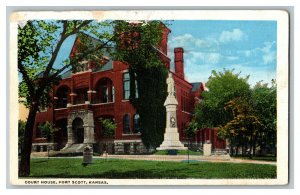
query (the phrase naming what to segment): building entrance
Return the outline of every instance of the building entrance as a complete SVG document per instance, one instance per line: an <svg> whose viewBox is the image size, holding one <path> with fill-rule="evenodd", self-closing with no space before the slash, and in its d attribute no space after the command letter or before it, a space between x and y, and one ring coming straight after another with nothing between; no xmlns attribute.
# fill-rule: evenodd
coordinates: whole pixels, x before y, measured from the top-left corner
<svg viewBox="0 0 300 195"><path fill-rule="evenodd" d="M75 118L72 124L73 135L75 135L75 143L83 143L84 139L84 135L83 120L80 118Z"/></svg>

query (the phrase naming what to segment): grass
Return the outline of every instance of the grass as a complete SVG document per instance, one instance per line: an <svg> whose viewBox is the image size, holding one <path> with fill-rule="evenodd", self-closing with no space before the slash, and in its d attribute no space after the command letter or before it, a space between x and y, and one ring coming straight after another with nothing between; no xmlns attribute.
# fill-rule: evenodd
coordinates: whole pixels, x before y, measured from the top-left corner
<svg viewBox="0 0 300 195"><path fill-rule="evenodd" d="M200 156L198 155L203 155L203 152L199 151L198 152L196 151L188 150L190 151L184 150L179 150L177 154L178 155L188 155L188 151L189 153L189 155L196 155ZM157 151L153 154L156 155L168 155L168 152L166 151Z"/></svg>
<svg viewBox="0 0 300 195"><path fill-rule="evenodd" d="M102 159L93 159L93 164L86 166L87 167L82 166L82 159L78 158L53 158L47 159L40 158L31 160L31 173L30 177L37 178L110 178L114 179L155 178L191 178L220 179L230 178L234 179L239 178L276 178L276 166L271 165L253 164L222 163L204 162L194 162L189 164L181 162L144 161L140 160Z"/></svg>

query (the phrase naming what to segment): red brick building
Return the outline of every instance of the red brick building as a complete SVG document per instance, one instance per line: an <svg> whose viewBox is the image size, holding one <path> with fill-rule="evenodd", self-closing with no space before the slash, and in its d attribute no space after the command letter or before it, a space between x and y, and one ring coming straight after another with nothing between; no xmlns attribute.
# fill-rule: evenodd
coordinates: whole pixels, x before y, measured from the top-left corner
<svg viewBox="0 0 300 195"><path fill-rule="evenodd" d="M75 73L68 72L62 75L62 79L58 85L53 88L53 107L50 108L37 114L34 128L33 139L33 150L38 151L45 150L46 141L38 127L46 121L52 121L58 129L54 136L54 146L56 150L75 152L80 152L86 143L94 144L94 149L101 152L105 150L111 153L126 153L130 154L147 152L141 141L140 134L139 115L129 100L130 86L129 84L130 80L128 70L128 65L117 61L112 61L107 55L103 59L105 64L101 69L94 68L90 64L86 64ZM177 109L178 128L181 141L185 140L183 132L186 125L191 119L195 106L200 100L204 87L202 83L190 83L185 79L184 70L184 52L183 48L174 48L174 55L175 70L173 76L175 82L176 96L179 103ZM164 28L164 33L160 48L155 48L159 54L166 68L170 70L170 60L167 55L167 47L168 35L171 31L167 28ZM105 138L99 118L108 118L114 120L117 126L114 139ZM195 140L201 143L207 139L212 140L212 137L204 137L199 133ZM79 42L78 38L74 45L70 57L76 50L76 46ZM214 132L209 130L210 135L215 136Z"/></svg>

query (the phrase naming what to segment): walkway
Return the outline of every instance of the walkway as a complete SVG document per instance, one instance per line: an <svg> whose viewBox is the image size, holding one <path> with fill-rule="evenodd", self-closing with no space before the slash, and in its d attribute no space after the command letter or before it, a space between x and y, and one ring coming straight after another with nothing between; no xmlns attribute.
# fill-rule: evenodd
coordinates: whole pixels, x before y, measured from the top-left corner
<svg viewBox="0 0 300 195"><path fill-rule="evenodd" d="M98 156L93 156L94 159L98 158L103 159L107 158L114 159L121 159L138 160L142 160L163 161L174 161L179 162L188 160L188 156L186 155L133 155L112 155L108 154L106 157L106 155ZM243 159L231 158L227 155L223 155L203 156L190 155L189 158L190 161L195 161L216 162L220 162L241 163L246 163L261 164L265 164L276 165L277 163L273 161L252 160L248 159ZM30 155L34 158L38 158L40 157L44 158L48 156L47 152L35 152ZM76 156L74 157L49 157L52 158L84 158L81 156Z"/></svg>
<svg viewBox="0 0 300 195"><path fill-rule="evenodd" d="M241 163L246 163L261 164L265 164L276 165L276 162L272 161L264 161L258 160L242 159L230 158L229 155L225 155L207 156L202 156L190 155L189 158L190 161L199 161L216 162L220 162ZM139 160L143 160L164 161L187 161L189 156L185 155L173 155L175 156L169 155L107 155L107 158L116 159L122 159ZM106 158L106 155L98 157L99 158Z"/></svg>

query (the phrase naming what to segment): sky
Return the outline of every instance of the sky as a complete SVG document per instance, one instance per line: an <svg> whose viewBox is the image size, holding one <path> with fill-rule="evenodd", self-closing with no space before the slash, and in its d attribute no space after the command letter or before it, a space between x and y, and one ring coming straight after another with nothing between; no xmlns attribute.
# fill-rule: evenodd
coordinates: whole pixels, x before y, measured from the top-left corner
<svg viewBox="0 0 300 195"><path fill-rule="evenodd" d="M174 55L173 52L175 47L184 47L184 53L185 75L188 81L193 82L207 82L212 70L221 71L225 68L228 69L234 69L235 74L241 72L241 76L245 76L250 75L249 82L253 87L256 82L262 81L271 84L271 80L276 78L277 52L277 26L276 21L230 21L220 20L216 21L212 20L183 20L181 21L172 21L169 27L171 31L168 42L168 55L172 60L172 65L174 68L173 59Z"/></svg>
<svg viewBox="0 0 300 195"><path fill-rule="evenodd" d="M171 67L174 71L174 54L173 52L175 47L184 47L185 78L190 82L207 82L212 70L223 71L224 68L232 70L236 73L240 72L242 77L250 75L249 82L253 87L259 80L271 84L271 80L276 78L277 52L277 26L276 21L252 21L200 20L177 20L169 22L169 27L171 31L168 40L168 55L171 59ZM56 64L68 57L76 36L72 36L64 43L58 56Z"/></svg>

